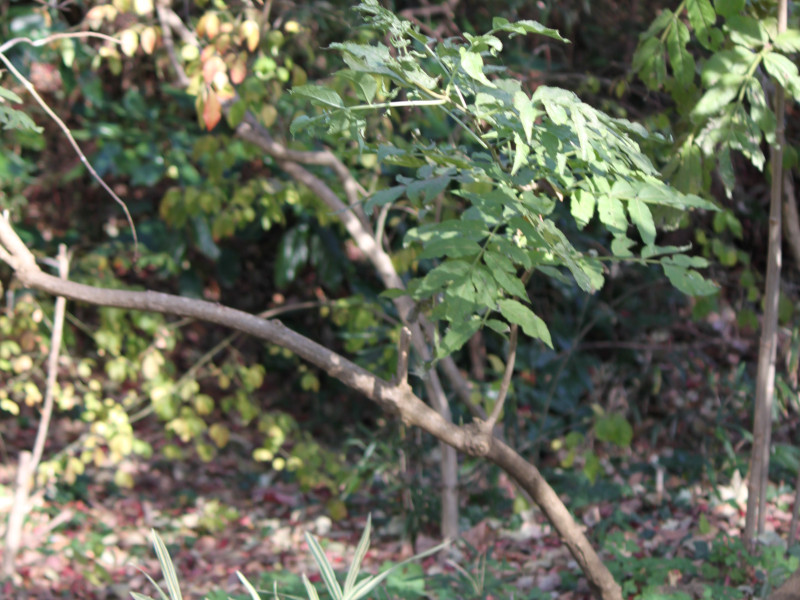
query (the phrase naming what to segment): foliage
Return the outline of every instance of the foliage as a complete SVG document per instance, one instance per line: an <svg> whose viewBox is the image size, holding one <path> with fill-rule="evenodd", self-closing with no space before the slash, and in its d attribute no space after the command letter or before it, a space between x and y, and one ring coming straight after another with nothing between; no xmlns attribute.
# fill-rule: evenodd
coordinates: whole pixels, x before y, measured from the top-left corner
<svg viewBox="0 0 800 600"><path fill-rule="evenodd" d="M669 135L660 152L664 158L663 175L678 189L689 193L708 194L714 181L720 181L728 199L732 199L737 183L736 155L742 157L760 172L765 168L764 144L774 144L777 120L771 101L771 78L785 89L789 99L800 101L800 78L796 58L800 48L800 30L797 25L778 35L776 16L761 4L741 1L712 3L707 0L685 0L674 10L664 9L640 39L633 61L633 70L651 90L665 89L675 102L667 119L655 117L651 120ZM725 268L739 267L738 284L746 290L746 298L737 309L739 326L757 328L761 281L756 268L751 263L751 250L743 239L742 218L753 218L762 223L767 218L758 202L737 202L735 213L730 206L716 214L710 228L698 228L694 236L703 254ZM784 151L784 168L798 165L799 147L790 140ZM786 297L781 298L780 321L788 324L793 310ZM695 315L702 317L716 305L713 301L699 304Z"/></svg>
<svg viewBox="0 0 800 600"><path fill-rule="evenodd" d="M712 169L716 169L728 197L732 195L735 181L731 152L738 151L761 171L766 163L760 142L775 143L776 117L766 98L762 77L763 71L783 86L791 99L800 100L800 76L797 65L790 57L800 51L800 29L789 29L778 36L775 16L758 14L756 4L745 8L745 2L717 2L714 7L708 0L683 1L675 11L664 9L642 37L633 62L633 68L651 89L666 88L672 95L683 129L678 131L672 160L665 168L665 174L681 190L699 194L709 189ZM693 31L697 44L710 54L697 64L688 47ZM732 216L722 216L723 221L740 230ZM796 151L789 156L788 167L797 161ZM689 25L680 18L685 9Z"/></svg>
<svg viewBox="0 0 800 600"><path fill-rule="evenodd" d="M705 266L705 261L678 253L682 248L658 246L651 206L713 208L709 203L694 195L681 195L663 184L631 135L646 137L645 130L631 123L612 118L580 102L574 94L542 85L530 98L515 79L501 77L503 68L484 64L502 51L501 32L512 36L531 32L559 39L558 33L533 22L510 23L498 17L489 32L480 36L467 35L466 45L449 40L437 45L375 2L364 2L358 9L367 15L370 26L389 36L396 54L383 44L337 43L330 47L341 52L348 67L336 76L351 82L352 92L344 97L330 85L295 86L292 94L310 99L321 111L315 116L301 116L291 124L294 134L316 127L354 140L363 151L376 152L380 163L405 168L411 175L396 175L396 185L373 194L364 205L367 211L401 204L408 207L419 218L419 225L406 234L405 244L417 249L417 258L430 268L408 285L412 298L425 304L432 319L449 324L439 343L437 357L443 357L458 349L484 325L502 334L508 327L499 317L552 346L549 328L528 306L524 284L534 270L552 277L563 277L562 270L570 273L580 288L593 293L604 281L602 261L591 253L576 249L557 223L566 216L562 206L569 197L570 214L580 228L597 215L612 237L611 254L616 259L660 262L671 282L688 294L706 294L715 290L693 268ZM433 145L418 139L404 145L367 142L365 113L386 109L394 113L406 107L445 111L456 129L449 143ZM634 224L643 244L640 257L635 259L627 229ZM432 210L445 194L446 202L442 221L430 220L442 210ZM520 280L519 269L528 272Z"/></svg>

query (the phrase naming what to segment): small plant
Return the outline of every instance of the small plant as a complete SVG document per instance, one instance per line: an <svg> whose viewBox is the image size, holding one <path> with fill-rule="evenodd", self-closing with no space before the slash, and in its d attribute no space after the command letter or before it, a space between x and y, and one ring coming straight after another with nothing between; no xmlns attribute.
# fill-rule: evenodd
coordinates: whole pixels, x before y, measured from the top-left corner
<svg viewBox="0 0 800 600"><path fill-rule="evenodd" d="M447 541L384 570L379 575L368 575L358 581L361 565L370 545L371 515L367 520L364 531L357 547L343 587L339 583L333 568L316 537L306 531L305 537L313 558L319 568L322 579L330 597L334 600L358 600L365 597L374 589L396 571L412 561L434 554L450 543ZM175 568L164 543L160 536L153 529L152 533L155 551L166 583L168 595L160 588L153 578L145 574L148 579L159 591L161 600L182 600L180 589ZM237 571L237 575L252 599L260 600L260 594L241 572ZM319 594L306 575L302 573L302 580L309 600L319 600ZM130 592L135 600L154 600L153 598L137 592ZM278 596L277 589L273 589L273 596L277 600Z"/></svg>

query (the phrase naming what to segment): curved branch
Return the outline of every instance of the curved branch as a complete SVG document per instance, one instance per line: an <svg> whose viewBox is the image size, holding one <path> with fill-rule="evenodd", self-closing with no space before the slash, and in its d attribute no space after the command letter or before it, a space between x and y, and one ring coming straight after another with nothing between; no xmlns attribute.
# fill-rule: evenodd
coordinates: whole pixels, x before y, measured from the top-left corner
<svg viewBox="0 0 800 600"><path fill-rule="evenodd" d="M621 590L566 507L535 466L501 441L485 433L476 441L474 425L456 426L416 396L407 383L386 381L327 348L295 332L276 320L268 321L251 314L215 303L151 291L131 291L100 288L64 280L44 273L35 262L18 258L14 272L23 285L72 300L98 305L170 314L198 319L231 328L285 347L381 406L387 413L399 415L406 424L419 427L450 447L471 454L481 453L511 476L541 508L584 572L592 588L605 600L622 600ZM5 216L0 216L0 244L10 253L24 246ZM432 377L425 382L430 385Z"/></svg>

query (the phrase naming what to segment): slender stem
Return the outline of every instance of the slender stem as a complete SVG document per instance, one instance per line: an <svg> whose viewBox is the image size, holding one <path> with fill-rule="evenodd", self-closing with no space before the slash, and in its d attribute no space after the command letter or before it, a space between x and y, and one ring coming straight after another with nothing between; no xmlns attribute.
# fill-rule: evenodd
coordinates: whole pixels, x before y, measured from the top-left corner
<svg viewBox="0 0 800 600"><path fill-rule="evenodd" d="M518 338L518 324L512 324L510 333L508 357L498 396L491 414L485 424L484 428L486 432L491 432L496 424L502 411L505 400L507 396L514 370Z"/></svg>
<svg viewBox="0 0 800 600"><path fill-rule="evenodd" d="M22 75L4 53L0 52L0 59L8 69L22 84L46 113L58 126L67 138L70 144L80 159L92 176L115 201L122 209L131 228L134 242L134 253L138 255L138 237L132 217L126 204L99 175L91 164L73 136L69 128L63 121L49 106L39 94L29 80Z"/></svg>

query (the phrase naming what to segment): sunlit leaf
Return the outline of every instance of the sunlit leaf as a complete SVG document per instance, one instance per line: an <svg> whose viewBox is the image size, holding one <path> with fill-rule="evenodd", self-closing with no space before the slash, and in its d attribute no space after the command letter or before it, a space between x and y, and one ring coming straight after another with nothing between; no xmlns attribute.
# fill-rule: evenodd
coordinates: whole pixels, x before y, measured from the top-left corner
<svg viewBox="0 0 800 600"><path fill-rule="evenodd" d="M318 104L335 108L342 108L344 104L340 96L333 90L324 86L311 84L292 88L292 94L307 98Z"/></svg>
<svg viewBox="0 0 800 600"><path fill-rule="evenodd" d="M544 321L531 310L516 300L510 299L501 299L498 304L501 314L511 323L519 325L528 336L542 340L548 347L553 348L550 333Z"/></svg>
<svg viewBox="0 0 800 600"><path fill-rule="evenodd" d="M468 75L477 81L489 87L495 87L493 83L486 77L483 71L484 62L479 53L468 51L465 47L460 47L460 62L461 66Z"/></svg>
<svg viewBox="0 0 800 600"><path fill-rule="evenodd" d="M716 20L716 14L709 0L686 0L687 12L690 22L699 42L706 48L713 48L713 41L711 32Z"/></svg>

